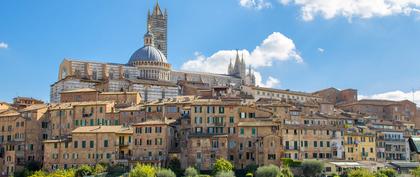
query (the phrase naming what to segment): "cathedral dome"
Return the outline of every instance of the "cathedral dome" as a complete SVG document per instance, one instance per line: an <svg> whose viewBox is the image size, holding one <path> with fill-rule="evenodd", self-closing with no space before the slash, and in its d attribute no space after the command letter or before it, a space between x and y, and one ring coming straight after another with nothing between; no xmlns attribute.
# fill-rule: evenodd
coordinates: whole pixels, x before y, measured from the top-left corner
<svg viewBox="0 0 420 177"><path fill-rule="evenodd" d="M134 62L141 61L160 62L167 63L167 60L164 54L159 50L153 46L151 45L145 45L145 46L141 48L134 52L130 58L129 63L130 64Z"/></svg>

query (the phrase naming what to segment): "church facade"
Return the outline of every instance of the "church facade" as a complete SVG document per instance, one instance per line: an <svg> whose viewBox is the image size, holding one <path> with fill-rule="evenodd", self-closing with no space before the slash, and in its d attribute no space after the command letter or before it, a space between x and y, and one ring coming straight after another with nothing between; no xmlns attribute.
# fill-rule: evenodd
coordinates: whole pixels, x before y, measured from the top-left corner
<svg viewBox="0 0 420 177"><path fill-rule="evenodd" d="M168 15L166 9L162 11L158 3L153 8L152 13L148 12L147 19L147 31L144 37L144 45L133 53L128 62L124 64L120 64L101 62L95 62L71 59L64 59L59 68L58 81L51 85L50 102L55 103L60 102L60 92L85 88L89 88L105 92L139 92L143 100L148 101L165 98L175 97L181 95L179 81L184 81L197 82L206 84L210 87L219 86L232 86L238 88L243 85L255 86L255 78L250 67L247 74L244 59L239 57L239 53L237 53L234 64L230 63L227 74L218 74L199 72L180 71L172 70L171 65L168 61L167 56L167 25Z"/></svg>

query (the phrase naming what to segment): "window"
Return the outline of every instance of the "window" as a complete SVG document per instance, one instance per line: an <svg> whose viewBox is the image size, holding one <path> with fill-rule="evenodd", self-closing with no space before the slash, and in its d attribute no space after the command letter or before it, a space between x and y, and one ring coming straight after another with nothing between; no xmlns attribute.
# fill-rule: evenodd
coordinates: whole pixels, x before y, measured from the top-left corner
<svg viewBox="0 0 420 177"><path fill-rule="evenodd" d="M195 106L194 108L194 112L197 113L201 113L202 111L202 107L200 106Z"/></svg>
<svg viewBox="0 0 420 177"><path fill-rule="evenodd" d="M100 113L103 113L103 107L100 107L99 110Z"/></svg>
<svg viewBox="0 0 420 177"><path fill-rule="evenodd" d="M78 141L74 141L74 148L78 148Z"/></svg>
<svg viewBox="0 0 420 177"><path fill-rule="evenodd" d="M252 128L252 136L256 136L256 128Z"/></svg>
<svg viewBox="0 0 420 177"><path fill-rule="evenodd" d="M241 112L240 115L240 117L241 119L246 118L246 113L245 112Z"/></svg>
<svg viewBox="0 0 420 177"><path fill-rule="evenodd" d="M157 133L161 133L162 131L162 127L155 127L155 132Z"/></svg>
<svg viewBox="0 0 420 177"><path fill-rule="evenodd" d="M137 127L136 129L136 133L139 134L143 133L142 132L142 127Z"/></svg>
<svg viewBox="0 0 420 177"><path fill-rule="evenodd" d="M225 107L221 106L219 108L219 113L223 114L224 112L224 108Z"/></svg>
<svg viewBox="0 0 420 177"><path fill-rule="evenodd" d="M94 141L90 141L90 148L94 148Z"/></svg>
<svg viewBox="0 0 420 177"><path fill-rule="evenodd" d="M316 146L317 148L317 141L315 141L313 143L315 148Z"/></svg>
<svg viewBox="0 0 420 177"><path fill-rule="evenodd" d="M86 141L82 141L82 148L86 148Z"/></svg>
<svg viewBox="0 0 420 177"><path fill-rule="evenodd" d="M268 160L276 160L276 154L268 154Z"/></svg>
<svg viewBox="0 0 420 177"><path fill-rule="evenodd" d="M240 135L244 135L244 128L240 128Z"/></svg>
<svg viewBox="0 0 420 177"><path fill-rule="evenodd" d="M234 123L234 117L232 115L229 119L229 121L230 123Z"/></svg>

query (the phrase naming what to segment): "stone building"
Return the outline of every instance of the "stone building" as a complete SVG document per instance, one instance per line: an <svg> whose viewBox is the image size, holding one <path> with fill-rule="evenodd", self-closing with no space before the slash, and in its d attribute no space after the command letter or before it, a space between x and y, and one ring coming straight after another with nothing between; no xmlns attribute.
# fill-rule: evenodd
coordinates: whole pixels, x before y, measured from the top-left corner
<svg viewBox="0 0 420 177"><path fill-rule="evenodd" d="M11 107L6 110L0 111L0 124L1 128L0 135L0 172L4 175L11 175L15 172L23 169L25 164L32 161L42 162L43 156L42 132L41 123L46 117L46 113L47 109L45 104L35 104L34 105L30 105L17 111L16 108Z"/></svg>
<svg viewBox="0 0 420 177"><path fill-rule="evenodd" d="M178 83L180 81L197 82L208 85L208 87L217 86L234 86L238 88L242 85L255 85L255 77L251 70L246 75L246 66L243 57L239 60L239 53L236 59L235 66L229 67L227 74L218 74L197 72L179 71L172 70L171 65L168 61L167 46L167 23L168 15L166 10L163 12L157 3L152 13L148 12L148 25L146 34L144 36L144 45L133 53L127 64L120 64L101 62L94 62L68 59L64 59L59 68L58 80L51 85L50 102L56 103L61 101L61 92L88 88L97 90L103 92L138 92L144 101L175 97L181 94L181 89Z"/></svg>
<svg viewBox="0 0 420 177"><path fill-rule="evenodd" d="M338 105L338 109L339 108L345 111L352 112L385 120L393 120L411 124L414 125L416 116L417 110L416 104L412 102L407 100L401 101L379 100L364 99L355 102L344 104ZM409 128L414 129L414 126Z"/></svg>
<svg viewBox="0 0 420 177"><path fill-rule="evenodd" d="M354 161L376 161L376 136L374 132L368 129L357 127L347 129L344 133L344 140L345 160Z"/></svg>
<svg viewBox="0 0 420 177"><path fill-rule="evenodd" d="M130 128L119 126L87 126L85 127L79 127L72 131L71 138L48 140L44 141L45 150L43 167L45 170L52 171L57 169L76 168L81 165L93 165L100 163L119 164L119 163L127 165L132 153L131 148L133 130Z"/></svg>
<svg viewBox="0 0 420 177"><path fill-rule="evenodd" d="M313 94L318 96L322 98L326 101L331 103L335 105L340 104L350 103L355 102L358 100L358 93L356 89L351 89L339 90L335 88L331 87L332 88L329 88L314 92Z"/></svg>
<svg viewBox="0 0 420 177"><path fill-rule="evenodd" d="M133 136L134 142L132 148L133 156L132 160L134 160L143 163L152 164L155 166L164 167L168 164L169 159L168 159L171 148L175 148L176 144L174 137L174 129L170 126L170 122L166 121L156 120L152 120L134 124L132 126L135 132Z"/></svg>

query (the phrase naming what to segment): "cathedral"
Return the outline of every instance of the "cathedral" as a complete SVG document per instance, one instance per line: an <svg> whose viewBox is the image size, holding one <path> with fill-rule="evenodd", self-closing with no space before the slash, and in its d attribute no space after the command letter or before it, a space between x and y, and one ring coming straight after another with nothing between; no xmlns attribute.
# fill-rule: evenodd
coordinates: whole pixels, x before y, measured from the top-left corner
<svg viewBox="0 0 420 177"><path fill-rule="evenodd" d="M157 2L152 11L147 13L147 27L146 32L143 37L143 46L134 52L129 59L127 63L122 64L101 62L95 62L73 59L64 59L59 67L58 81L51 85L50 102L55 103L60 101L60 92L89 88L104 92L139 92L142 97L145 101L174 97L182 95L180 81L188 82L201 83L209 87L222 86L231 86L239 89L242 85L255 86L255 77L249 66L249 72L246 72L246 65L244 61L243 54L241 58L237 52L234 64L230 63L227 69L227 74L219 74L199 72L181 71L173 70L168 60L167 31L168 14L166 8L163 12Z"/></svg>

